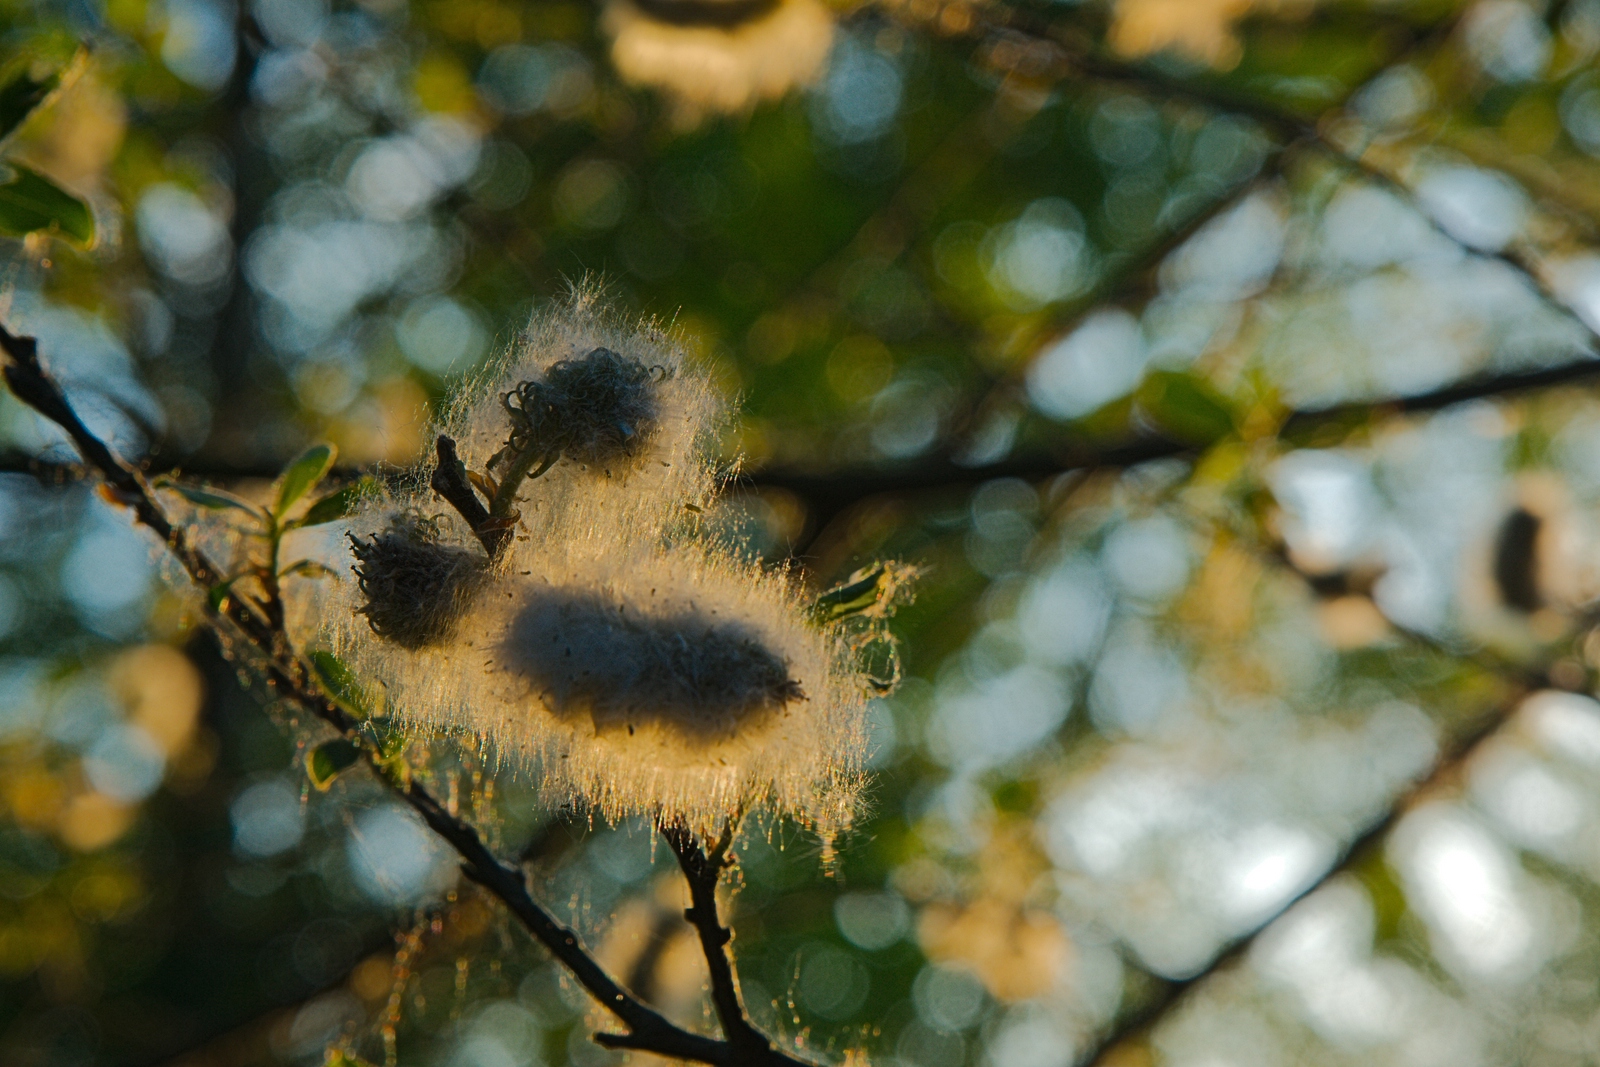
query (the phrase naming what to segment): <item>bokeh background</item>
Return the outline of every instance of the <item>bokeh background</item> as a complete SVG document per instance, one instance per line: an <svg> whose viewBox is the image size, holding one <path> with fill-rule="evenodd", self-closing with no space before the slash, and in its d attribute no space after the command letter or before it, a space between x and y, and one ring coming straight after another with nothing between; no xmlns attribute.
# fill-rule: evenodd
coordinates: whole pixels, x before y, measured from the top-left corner
<svg viewBox="0 0 1600 1067"><path fill-rule="evenodd" d="M92 203L95 246L39 235L4 245L5 323L32 334L91 421L129 455L252 495L307 442L337 443L343 477L416 459L434 406L574 278L602 276L618 306L671 321L742 405L724 448L744 473L711 520L774 563L796 556L818 589L884 557L923 567L916 601L894 619L906 681L874 708L871 809L836 843L778 824L746 835L730 912L746 1002L762 1027L828 1060L894 1067L1303 1064L1576 1065L1600 1058L1600 553L1600 254L1600 4L1592 0L1087 0L1072 2L737 0L5 0L5 62L59 62L91 41L83 72L5 148ZM153 546L74 474L61 439L6 395L0 399L0 1062L29 1066L322 1064L330 1047L389 1065L609 1066L582 994L455 870L418 823L355 773L318 793L301 769L309 732L265 699L165 583ZM711 1026L675 869L646 831L538 808L532 784L489 752L433 745L426 771L630 985L683 1021Z"/></svg>

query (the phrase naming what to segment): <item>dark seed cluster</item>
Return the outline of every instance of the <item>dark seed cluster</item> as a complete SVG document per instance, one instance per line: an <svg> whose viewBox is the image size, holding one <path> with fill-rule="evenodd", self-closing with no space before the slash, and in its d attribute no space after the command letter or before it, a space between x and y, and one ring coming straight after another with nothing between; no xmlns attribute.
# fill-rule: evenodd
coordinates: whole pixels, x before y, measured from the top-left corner
<svg viewBox="0 0 1600 1067"><path fill-rule="evenodd" d="M547 462L563 457L585 464L601 464L630 456L655 433L660 418L659 403L655 387L663 372L599 346L580 358L554 363L543 379L524 382L502 398L512 421L512 433L506 446L491 462L491 466L531 452Z"/></svg>
<svg viewBox="0 0 1600 1067"><path fill-rule="evenodd" d="M533 596L516 616L502 651L508 666L525 677L559 714L588 714L597 729L659 722L691 737L710 738L734 734L745 721L807 698L799 681L791 677L785 660L744 626L691 611L643 618L590 593L556 589Z"/></svg>
<svg viewBox="0 0 1600 1067"><path fill-rule="evenodd" d="M357 562L353 569L366 602L357 610L367 617L370 628L381 638L413 650L445 640L487 575L487 561L480 553L440 543L437 528L427 519L410 516L394 520L388 528L365 542L352 535L350 539Z"/></svg>

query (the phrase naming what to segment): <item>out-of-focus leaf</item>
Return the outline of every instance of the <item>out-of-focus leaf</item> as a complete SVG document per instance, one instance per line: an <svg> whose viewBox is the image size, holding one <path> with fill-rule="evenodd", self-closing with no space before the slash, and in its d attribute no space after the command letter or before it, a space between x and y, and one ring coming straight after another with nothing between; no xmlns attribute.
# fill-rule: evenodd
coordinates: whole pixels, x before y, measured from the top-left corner
<svg viewBox="0 0 1600 1067"><path fill-rule="evenodd" d="M339 657L327 650L312 650L308 656L329 696L351 713L363 718L369 717L371 713L370 699L359 679Z"/></svg>
<svg viewBox="0 0 1600 1067"><path fill-rule="evenodd" d="M379 716L369 719L364 725L365 730L379 748L380 756L384 759L391 759L401 755L405 752L410 740L404 731L388 716Z"/></svg>
<svg viewBox="0 0 1600 1067"><path fill-rule="evenodd" d="M280 570L280 577L294 576L312 578L319 578L333 576L337 573L331 568L317 561L309 559L302 559Z"/></svg>
<svg viewBox="0 0 1600 1067"><path fill-rule="evenodd" d="M326 791L340 773L356 763L360 756L360 751L355 744L342 737L319 745L309 751L306 758L307 773L312 783L319 791Z"/></svg>
<svg viewBox="0 0 1600 1067"><path fill-rule="evenodd" d="M832 622L867 611L878 603L888 578L888 568L880 563L865 576L821 594L812 605L813 615L821 622Z"/></svg>
<svg viewBox="0 0 1600 1067"><path fill-rule="evenodd" d="M374 1067L371 1062L344 1050L328 1049L325 1053L324 1067Z"/></svg>
<svg viewBox="0 0 1600 1067"><path fill-rule="evenodd" d="M5 164L8 175L0 184L0 232L18 236L36 232L55 231L87 245L94 241L95 229L92 214L85 203L33 170L13 162Z"/></svg>
<svg viewBox="0 0 1600 1067"><path fill-rule="evenodd" d="M337 452L332 444L319 444L307 449L288 466L280 477L274 515L280 518L323 479L332 466Z"/></svg>
<svg viewBox="0 0 1600 1067"><path fill-rule="evenodd" d="M1148 374L1136 393L1136 400L1142 410L1164 433L1185 444L1205 446L1232 434L1237 430L1237 420L1229 402L1204 379L1184 372L1155 371Z"/></svg>
<svg viewBox="0 0 1600 1067"><path fill-rule="evenodd" d="M40 79L35 79L27 69L24 69L0 88L0 141L9 136L33 111L39 107L61 83L60 71L54 71Z"/></svg>
<svg viewBox="0 0 1600 1067"><path fill-rule="evenodd" d="M261 518L262 514L256 506L238 497L221 490L183 485L172 480L161 484L176 492L191 504L211 510L237 509L245 512L256 518Z"/></svg>
<svg viewBox="0 0 1600 1067"><path fill-rule="evenodd" d="M298 527L314 526L338 520L348 514L356 504L374 486L374 478L364 477L357 481L313 502L305 514L291 525Z"/></svg>
<svg viewBox="0 0 1600 1067"><path fill-rule="evenodd" d="M379 754L376 769L396 788L404 790L409 787L413 772L405 755L410 743L410 737L394 720L385 716L374 716L362 724L363 730L376 746Z"/></svg>

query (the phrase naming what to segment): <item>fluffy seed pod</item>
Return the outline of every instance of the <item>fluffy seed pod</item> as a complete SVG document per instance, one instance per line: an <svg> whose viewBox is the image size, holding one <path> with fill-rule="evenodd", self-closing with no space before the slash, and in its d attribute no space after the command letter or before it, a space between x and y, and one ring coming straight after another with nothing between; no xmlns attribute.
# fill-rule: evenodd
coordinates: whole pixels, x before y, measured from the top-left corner
<svg viewBox="0 0 1600 1067"><path fill-rule="evenodd" d="M630 459L658 428L657 375L665 376L665 369L651 370L642 363L599 346L581 358L561 361L550 367L542 380L524 381L501 399L512 426L507 444L488 464L493 468L509 465L519 456L530 455L548 463L563 457L588 465Z"/></svg>
<svg viewBox="0 0 1600 1067"><path fill-rule="evenodd" d="M549 803L578 805L609 819L638 814L678 820L713 834L729 816L758 809L833 833L849 823L862 780L867 687L848 637L818 620L808 597L787 572L767 570L702 532L698 516L721 476L712 449L725 415L707 377L671 338L652 326L626 323L599 312L592 293L583 292L554 314L536 321L514 349L456 401L437 429L454 437L472 482L485 497L515 493L514 533L492 564L466 522L430 494L428 468L416 470L390 499L351 518L355 540L367 553L414 548L373 534L394 511L440 515L427 551L481 561L481 582L446 624L425 626L426 640L398 641L398 622L386 614L370 628L375 598L346 583L315 609L297 613L316 629L303 641L335 651L359 675L382 685L392 715L429 729L472 734L492 742L504 759L536 776ZM538 478L519 484L489 472L490 459L506 450L545 454L534 442L559 441L561 459Z"/></svg>
<svg viewBox="0 0 1600 1067"><path fill-rule="evenodd" d="M705 459L729 415L705 372L691 366L681 345L652 324L627 322L602 309L597 291L580 288L557 313L535 319L516 344L456 398L437 429L455 439L469 468L490 475L525 499L516 505L522 535L505 558L507 570L529 570L538 565L545 543L572 536L654 536L707 504L719 474ZM421 469L411 491L430 510L438 510ZM519 455L536 481L521 481L510 468Z"/></svg>
<svg viewBox="0 0 1600 1067"><path fill-rule="evenodd" d="M667 95L679 126L693 126L709 113L748 113L759 101L778 99L796 87L811 83L822 70L833 42L834 16L820 0L607 0L600 22L612 41L611 58L619 73L630 82L660 90Z"/></svg>
<svg viewBox="0 0 1600 1067"><path fill-rule="evenodd" d="M415 516L399 516L386 529L364 541L352 534L349 541L356 560L353 570L364 602L354 610L365 618L372 632L382 639L408 649L417 649L445 640L487 575L487 560L481 553L440 543L437 527L429 520Z"/></svg>
<svg viewBox="0 0 1600 1067"><path fill-rule="evenodd" d="M710 740L731 736L755 719L806 698L800 683L789 675L789 666L754 633L737 622L719 621L701 612L644 615L627 613L625 603L607 602L593 590L547 589L531 594L514 617L498 654L509 670L525 679L554 715L566 718L588 716L597 731L621 727L633 730L643 722L661 722L690 737Z"/></svg>

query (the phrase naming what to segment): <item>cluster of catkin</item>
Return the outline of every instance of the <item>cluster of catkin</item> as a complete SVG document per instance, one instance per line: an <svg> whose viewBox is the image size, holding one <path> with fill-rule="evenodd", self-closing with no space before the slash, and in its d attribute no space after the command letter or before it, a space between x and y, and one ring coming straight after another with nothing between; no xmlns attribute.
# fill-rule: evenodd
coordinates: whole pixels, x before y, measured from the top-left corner
<svg viewBox="0 0 1600 1067"><path fill-rule="evenodd" d="M487 525L510 533L493 555L477 531L430 488L431 464L420 466L349 519L351 574L301 606L303 641L328 648L382 693L390 715L418 726L479 735L538 778L548 803L577 805L609 820L640 814L710 832L741 812L791 817L830 836L849 822L862 778L866 693L847 642L814 622L804 592L786 571L769 569L707 532L702 518L722 476L713 450L729 411L705 373L663 329L610 314L593 292L582 292L533 322L516 344L456 398L435 429L454 440L482 506L505 512Z"/></svg>

